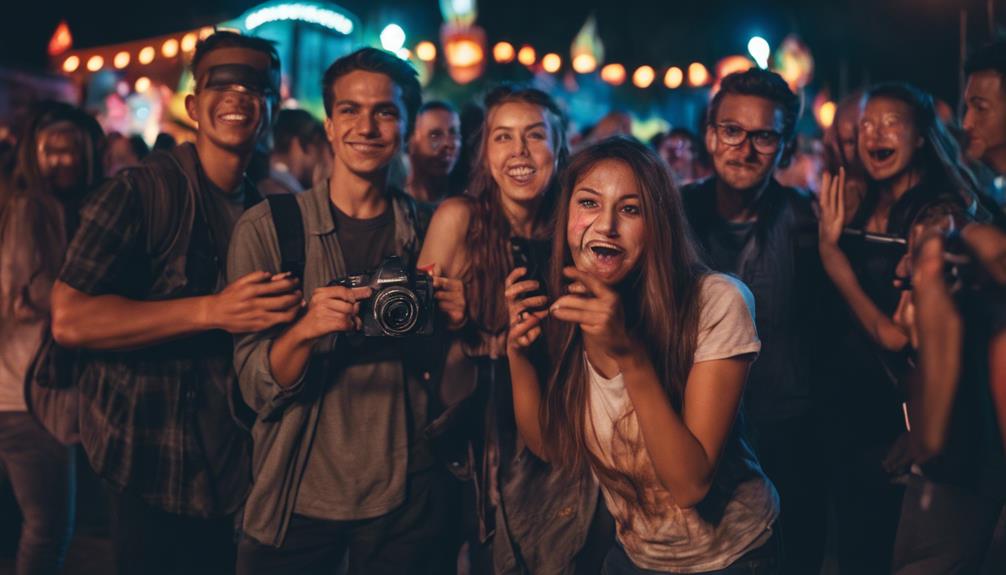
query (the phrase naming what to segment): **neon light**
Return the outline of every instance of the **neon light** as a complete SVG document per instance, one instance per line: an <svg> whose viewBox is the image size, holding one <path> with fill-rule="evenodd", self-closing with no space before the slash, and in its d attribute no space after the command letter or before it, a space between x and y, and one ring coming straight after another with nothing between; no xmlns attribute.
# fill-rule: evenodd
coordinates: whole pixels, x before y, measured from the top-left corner
<svg viewBox="0 0 1006 575"><path fill-rule="evenodd" d="M245 17L244 26L249 31L270 22L283 21L299 21L322 26L346 35L352 33L354 26L353 22L345 15L336 11L318 5L302 3L291 3L268 6L258 9Z"/></svg>
<svg viewBox="0 0 1006 575"><path fill-rule="evenodd" d="M747 47L750 54L760 68L764 69L768 67L768 61L770 54L770 47L767 41L763 37L755 36L749 40Z"/></svg>
<svg viewBox="0 0 1006 575"><path fill-rule="evenodd" d="M380 34L380 40L383 48L388 51L393 52L398 52L404 45L406 39L406 35L402 27L393 23L387 25Z"/></svg>

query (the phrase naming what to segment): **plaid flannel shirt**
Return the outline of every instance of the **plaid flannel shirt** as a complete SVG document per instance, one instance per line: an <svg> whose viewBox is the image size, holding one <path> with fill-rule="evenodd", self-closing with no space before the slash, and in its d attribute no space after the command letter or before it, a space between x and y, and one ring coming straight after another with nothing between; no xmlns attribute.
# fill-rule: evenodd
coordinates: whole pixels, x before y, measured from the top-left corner
<svg viewBox="0 0 1006 575"><path fill-rule="evenodd" d="M232 364L232 338L226 333L215 330L133 351L86 351L79 368L81 442L95 471L115 487L136 494L153 507L175 514L206 517L233 512L241 505L249 484L249 444L247 434L235 424L229 407L235 380ZM170 154L153 154L141 167L129 170L96 190L82 211L80 227L69 247L59 280L91 296L114 294L137 300L161 300L210 294L222 287L226 246L214 246L211 222L215 221L205 178L201 175L194 147L184 144Z"/></svg>

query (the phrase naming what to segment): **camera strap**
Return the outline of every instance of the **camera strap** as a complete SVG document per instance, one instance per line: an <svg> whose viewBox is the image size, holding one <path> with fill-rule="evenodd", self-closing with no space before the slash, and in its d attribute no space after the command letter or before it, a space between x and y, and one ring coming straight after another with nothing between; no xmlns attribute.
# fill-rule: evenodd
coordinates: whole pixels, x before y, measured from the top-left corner
<svg viewBox="0 0 1006 575"><path fill-rule="evenodd" d="M293 273L302 282L306 263L303 217L295 194L275 194L267 196L275 229L277 234L278 245L281 258L281 271Z"/></svg>

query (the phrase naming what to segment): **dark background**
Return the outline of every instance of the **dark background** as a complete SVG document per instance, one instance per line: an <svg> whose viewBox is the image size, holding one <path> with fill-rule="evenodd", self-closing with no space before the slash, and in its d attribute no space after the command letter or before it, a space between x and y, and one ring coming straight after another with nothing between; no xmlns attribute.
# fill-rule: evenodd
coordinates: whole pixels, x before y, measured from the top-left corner
<svg viewBox="0 0 1006 575"><path fill-rule="evenodd" d="M486 29L490 43L503 39L534 45L540 54L553 50L567 58L571 40L590 12L596 14L608 61L622 61L630 70L636 65L666 66L699 60L710 66L727 54L746 53L746 41L753 33L765 36L774 48L788 32L797 32L808 45L816 58L815 84L838 95L865 82L898 79L910 81L954 105L958 98L959 32L961 8L968 9L968 49L973 49L989 40L988 0L770 0L766 1L704 0L689 2L641 0L478 0L479 24ZM76 48L126 41L179 31L232 18L260 2L252 0L130 0L34 1L7 1L0 23L0 66L38 70L47 67L46 44L60 19L68 20ZM407 47L423 39L436 39L441 19L437 0L344 0L338 3L360 17L365 26L379 27L392 20L402 24L408 35ZM997 21L1006 22L1006 0L994 0Z"/></svg>

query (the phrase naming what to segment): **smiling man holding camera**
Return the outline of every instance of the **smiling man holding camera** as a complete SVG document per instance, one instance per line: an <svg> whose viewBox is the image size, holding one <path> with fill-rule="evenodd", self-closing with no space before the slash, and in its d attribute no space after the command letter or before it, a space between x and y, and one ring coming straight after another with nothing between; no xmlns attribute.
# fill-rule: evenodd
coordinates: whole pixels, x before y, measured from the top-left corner
<svg viewBox="0 0 1006 575"><path fill-rule="evenodd" d="M243 395L258 415L254 426L253 485L244 513L244 537L239 546L238 573L313 572L336 567L348 553L349 573L438 573L450 568L450 551L435 552L448 518L447 486L423 436L435 400L411 357L420 346L415 333L398 338L364 336L361 309L375 309L383 283L361 280L392 275L401 286L416 286L414 267L429 215L402 191L388 186L388 168L400 149L422 99L413 68L392 54L366 47L336 61L324 74L325 130L333 151L332 174L328 184L295 196L250 210L237 224L228 263L229 276L238 277L257 268L302 275L306 309L293 324L236 339L235 362ZM434 296L449 328L462 320L465 302L460 281L433 277ZM291 209L302 229L289 234ZM423 320L413 330L423 331Z"/></svg>

